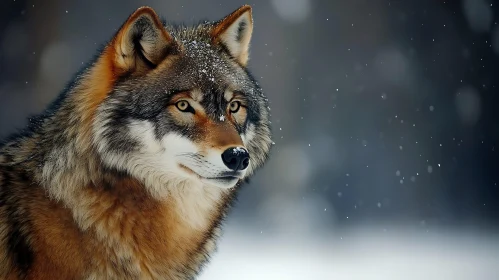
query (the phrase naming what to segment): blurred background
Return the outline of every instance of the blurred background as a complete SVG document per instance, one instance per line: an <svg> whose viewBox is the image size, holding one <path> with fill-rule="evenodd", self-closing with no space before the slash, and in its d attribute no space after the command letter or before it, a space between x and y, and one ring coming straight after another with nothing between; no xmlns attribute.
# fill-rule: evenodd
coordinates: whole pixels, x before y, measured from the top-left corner
<svg viewBox="0 0 499 280"><path fill-rule="evenodd" d="M62 0L27 1L23 0L4 0L0 5L0 139L27 125L27 117L41 112L58 94L69 80L115 32L131 12L143 5L150 5L167 20L189 24L204 20L218 20L245 3L252 4L255 24L249 66L271 101L274 146L270 161L241 191L238 202L228 218L218 251L200 278L204 280L215 279L499 279L499 109L499 24L499 1L487 0L328 0L215 1L171 0L72 1Z"/></svg>

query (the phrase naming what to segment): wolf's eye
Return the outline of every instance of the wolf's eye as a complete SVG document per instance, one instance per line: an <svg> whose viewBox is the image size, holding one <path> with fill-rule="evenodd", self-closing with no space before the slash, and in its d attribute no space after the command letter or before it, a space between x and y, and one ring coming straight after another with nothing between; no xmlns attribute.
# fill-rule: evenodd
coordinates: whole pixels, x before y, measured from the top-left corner
<svg viewBox="0 0 499 280"><path fill-rule="evenodd" d="M240 109L241 105L240 101L234 101L229 104L229 109L231 113L235 113Z"/></svg>
<svg viewBox="0 0 499 280"><path fill-rule="evenodd" d="M188 101L184 100L180 100L175 104L178 109L183 112L193 112L193 110Z"/></svg>

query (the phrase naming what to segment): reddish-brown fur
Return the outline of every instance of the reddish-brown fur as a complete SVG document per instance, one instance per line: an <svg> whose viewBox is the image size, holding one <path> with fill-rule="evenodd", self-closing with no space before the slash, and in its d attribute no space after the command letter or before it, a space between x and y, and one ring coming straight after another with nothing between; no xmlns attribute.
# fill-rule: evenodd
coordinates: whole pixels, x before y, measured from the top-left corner
<svg viewBox="0 0 499 280"><path fill-rule="evenodd" d="M104 50L101 56L96 63L96 65L86 79L89 82L82 85L84 91L90 94L82 94L78 96L82 99L75 102L79 102L79 108L81 116L81 126L78 135L81 135L80 139L84 139L89 140L91 136L92 125L98 105L100 105L110 91L118 76L116 72L117 70L113 63L114 52L112 46L107 46Z"/></svg>
<svg viewBox="0 0 499 280"><path fill-rule="evenodd" d="M46 199L46 196L42 188L37 188L37 191L33 193L32 202L28 206L28 216L32 218L33 227L32 238L32 246L34 253L34 261L27 279L41 279L45 280L54 279L54 273L57 272L59 279L78 279L84 272L89 259L90 254L85 254L87 246L84 235L75 224L69 209L65 208L59 203Z"/></svg>

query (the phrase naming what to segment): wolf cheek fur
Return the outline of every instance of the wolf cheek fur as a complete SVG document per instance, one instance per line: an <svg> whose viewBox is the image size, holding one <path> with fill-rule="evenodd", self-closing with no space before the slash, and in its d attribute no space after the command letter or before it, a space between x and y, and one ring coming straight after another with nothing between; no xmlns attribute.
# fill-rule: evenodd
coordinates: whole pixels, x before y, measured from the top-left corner
<svg viewBox="0 0 499 280"><path fill-rule="evenodd" d="M132 14L94 62L77 77L55 105L24 133L11 138L0 150L0 279L141 279L190 279L196 276L214 248L220 225L234 197L238 184L266 162L271 144L268 106L265 96L246 68L253 25L250 6L243 6L220 21L203 23L193 27L164 26L151 8L143 7Z"/></svg>

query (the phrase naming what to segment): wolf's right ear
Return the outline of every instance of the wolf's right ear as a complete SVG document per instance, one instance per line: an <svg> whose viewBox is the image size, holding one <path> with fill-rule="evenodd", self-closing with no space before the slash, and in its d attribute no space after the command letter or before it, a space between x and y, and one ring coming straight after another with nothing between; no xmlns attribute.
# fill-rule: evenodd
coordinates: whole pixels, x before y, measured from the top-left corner
<svg viewBox="0 0 499 280"><path fill-rule="evenodd" d="M153 68L161 62L168 54L171 51L173 39L162 24L159 18L153 9L149 7L141 7L132 14L122 26L114 38L111 43L114 54L113 59L114 65L120 74L134 72L143 72Z"/></svg>

